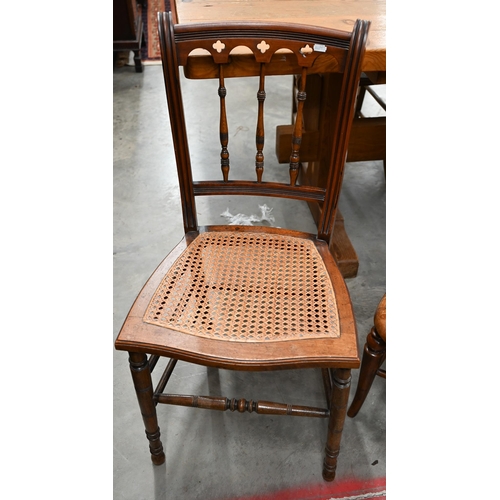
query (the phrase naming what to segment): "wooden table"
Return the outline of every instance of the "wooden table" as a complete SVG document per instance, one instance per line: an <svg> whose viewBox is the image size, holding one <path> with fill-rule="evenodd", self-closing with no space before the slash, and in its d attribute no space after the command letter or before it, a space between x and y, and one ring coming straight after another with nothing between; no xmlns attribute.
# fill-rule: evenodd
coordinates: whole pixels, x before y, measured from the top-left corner
<svg viewBox="0 0 500 500"><path fill-rule="evenodd" d="M356 19L371 20L366 52L362 64L362 70L373 83L385 83L386 59L386 0L194 0L171 0L172 9L177 17L177 22L181 24L203 23L221 21L268 21L293 22L350 31ZM315 158L317 149L321 143L322 125L317 111L321 103L339 91L334 74L325 79L313 74L308 81L307 91L309 106L312 98L317 104L305 118L305 129L303 141L309 143L309 153L304 159L304 153L301 149L301 158L304 162L300 182L312 185L321 185L327 169ZM330 247L345 278L357 276L358 260L357 255L345 231L342 214L338 213ZM190 58L184 74L189 78L218 78L217 70L208 57L197 56ZM277 134L276 151L279 160L281 144L290 144L287 132L289 125L278 126ZM316 221L321 209L318 205L309 205ZM356 135L356 128L353 124L351 139ZM242 76L246 67L241 65ZM351 153L351 142L349 148Z"/></svg>

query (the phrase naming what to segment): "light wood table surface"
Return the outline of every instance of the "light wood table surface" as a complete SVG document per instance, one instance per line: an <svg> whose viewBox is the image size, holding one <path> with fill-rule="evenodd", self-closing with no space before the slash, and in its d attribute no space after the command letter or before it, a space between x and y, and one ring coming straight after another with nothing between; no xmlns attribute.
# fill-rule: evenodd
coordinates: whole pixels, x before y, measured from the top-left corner
<svg viewBox="0 0 500 500"><path fill-rule="evenodd" d="M386 0L211 0L170 0L175 3L179 24L186 24L223 21L268 21L293 22L342 30L350 31L358 18L371 21L366 53L363 62L362 68L363 72L385 71L386 65Z"/></svg>
<svg viewBox="0 0 500 500"><path fill-rule="evenodd" d="M361 19L371 21L366 51L362 64L362 70L373 83L385 83L386 61L386 0L171 0L172 8L179 24L204 23L226 21L268 21L287 22L318 26L347 31L351 31L356 19ZM358 260L357 255L345 231L343 218L339 211L330 247L345 278L357 276ZM188 63L184 74L189 78L216 78L217 74L206 56L193 56ZM324 167L319 163L310 158L302 173L301 181L310 184L321 185L322 179L326 174ZM334 81L322 80L321 84L309 77L312 92L308 92L308 98L315 91L317 103L324 102L331 95L338 91ZM306 128L312 132L321 134L322 123L306 123ZM310 205L313 216L317 219L320 207ZM277 155L280 147L277 137ZM288 141L285 133L281 140ZM287 126L279 127L286 131Z"/></svg>

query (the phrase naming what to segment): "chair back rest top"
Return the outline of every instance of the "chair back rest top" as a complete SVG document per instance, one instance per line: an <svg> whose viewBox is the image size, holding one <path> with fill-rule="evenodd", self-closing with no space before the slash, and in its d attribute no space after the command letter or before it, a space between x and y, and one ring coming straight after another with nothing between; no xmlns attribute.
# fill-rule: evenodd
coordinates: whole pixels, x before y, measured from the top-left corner
<svg viewBox="0 0 500 500"><path fill-rule="evenodd" d="M160 44L168 106L178 171L185 231L196 231L198 227L194 197L213 195L248 195L281 197L320 203L322 208L318 226L318 237L326 241L330 239L338 202L361 69L361 64L370 22L357 20L351 33L291 23L238 22L210 24L174 24L171 12L159 12L158 17ZM217 94L219 113L214 119L219 128L221 178L213 180L193 180L182 94L179 67L188 65L188 57L201 53L210 55L210 64L216 65L219 83ZM279 75L298 75L296 117L290 147L289 175L286 183L265 181L264 154L264 102L266 98L266 76ZM326 186L309 186L298 183L304 107L307 100L306 89L307 75L334 73L340 85L338 100L332 108L331 116L322 145L322 158L329 165ZM256 154L251 161L252 179L231 179L231 172L225 78L242 75L247 76L258 76L256 107L257 111L255 143ZM234 49L241 53L241 46L246 53L243 57L233 57ZM207 165L213 164L214 159L207 159Z"/></svg>

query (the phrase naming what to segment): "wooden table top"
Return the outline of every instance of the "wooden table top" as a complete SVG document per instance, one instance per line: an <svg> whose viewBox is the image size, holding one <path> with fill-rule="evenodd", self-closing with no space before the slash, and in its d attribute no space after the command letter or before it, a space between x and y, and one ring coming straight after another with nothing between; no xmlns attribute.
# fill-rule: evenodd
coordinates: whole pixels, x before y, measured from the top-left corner
<svg viewBox="0 0 500 500"><path fill-rule="evenodd" d="M361 69L366 72L379 71L386 71L386 0L211 0L173 0L176 4L178 23L185 24L224 21L267 21L292 22L336 29L350 31L357 18L371 21L366 52Z"/></svg>

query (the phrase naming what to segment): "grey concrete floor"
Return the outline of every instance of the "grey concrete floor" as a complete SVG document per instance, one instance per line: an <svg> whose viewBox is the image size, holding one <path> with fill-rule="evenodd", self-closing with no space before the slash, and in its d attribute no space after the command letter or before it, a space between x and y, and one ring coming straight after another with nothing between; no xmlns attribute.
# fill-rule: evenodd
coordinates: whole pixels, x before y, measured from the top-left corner
<svg viewBox="0 0 500 500"><path fill-rule="evenodd" d="M365 481L385 477L386 428L385 381L377 377L362 410L354 419L346 418L335 484L324 483L321 474L327 423L325 419L307 419L207 411L162 405L158 408L159 422L167 458L165 464L158 467L152 465L125 352L114 351L114 496L116 500L181 499L235 499L260 494L278 495L278 491L321 488L332 497L336 484L351 480ZM132 67L114 68L114 321L113 342L137 294L156 266L181 238L183 233L178 187L161 66L151 65L138 75ZM347 163L340 203L347 231L358 254L360 263L358 277L347 280L357 320L360 351L371 325L374 311L385 290L385 180L382 162ZM220 371L179 362L169 384L169 390L190 394L208 394L250 399L268 399L299 404L324 405L321 375L312 369L296 372L252 373ZM221 214L227 207L231 213L259 214L258 206L264 202L273 209L275 225L314 232L315 228L308 207L302 203L246 198L236 200L229 197L198 203L200 223L225 223ZM210 136L211 112L218 113L215 81L185 81L189 97L185 103L187 120L194 125L193 137L200 146L192 151L194 162L214 156L214 175L219 175L217 134ZM276 125L289 123L291 111L291 82L289 78L275 77L268 82L266 105L268 138L265 151L267 172L273 167L274 151L273 131ZM239 123L230 123L230 150L233 172L238 172L245 154L253 155L255 116L239 113ZM234 96L255 100L255 86L229 79L227 102ZM350 401L358 380L358 372L354 369ZM156 383L163 366L159 364L152 376ZM198 171L201 176L213 173ZM287 167L280 166L286 175Z"/></svg>

